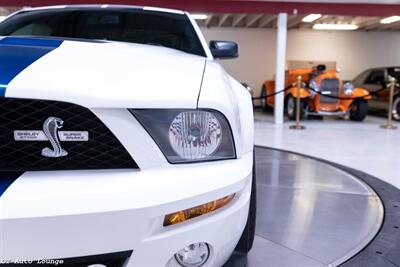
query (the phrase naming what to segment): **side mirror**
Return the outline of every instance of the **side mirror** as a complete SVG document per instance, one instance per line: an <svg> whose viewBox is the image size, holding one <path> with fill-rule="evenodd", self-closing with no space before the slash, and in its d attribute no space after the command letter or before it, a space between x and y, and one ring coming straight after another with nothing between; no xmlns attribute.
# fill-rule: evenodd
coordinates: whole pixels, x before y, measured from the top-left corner
<svg viewBox="0 0 400 267"><path fill-rule="evenodd" d="M250 86L246 83L243 82L241 83L244 88L249 92L252 97L253 97L253 91Z"/></svg>
<svg viewBox="0 0 400 267"><path fill-rule="evenodd" d="M238 47L237 43L229 41L210 41L210 49L212 54L214 58L225 59L235 58L239 55L238 51Z"/></svg>

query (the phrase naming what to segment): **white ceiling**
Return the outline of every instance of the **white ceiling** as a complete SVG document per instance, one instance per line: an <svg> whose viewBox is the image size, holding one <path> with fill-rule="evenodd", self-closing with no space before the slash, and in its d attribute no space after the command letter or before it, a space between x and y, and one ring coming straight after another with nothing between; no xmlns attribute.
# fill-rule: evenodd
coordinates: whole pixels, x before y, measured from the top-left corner
<svg viewBox="0 0 400 267"><path fill-rule="evenodd" d="M357 16L356 17L350 16L323 15L321 18L309 23L302 22L302 18L306 15L294 15L292 14L288 16L288 29L311 29L315 23L328 23L351 24L356 24L359 28L359 30L370 31L400 31L400 21L389 24L381 24L380 21L383 17L373 16L369 17ZM211 27L226 27L237 28L241 27L250 28L275 28L277 23L277 15L267 14L248 14L244 13L240 14L226 13L209 13L207 20L198 20L197 22L200 26Z"/></svg>
<svg viewBox="0 0 400 267"><path fill-rule="evenodd" d="M400 0L322 0L324 1L318 0L254 0L252 1L267 2L294 2L313 3L345 3L370 4L400 4Z"/></svg>

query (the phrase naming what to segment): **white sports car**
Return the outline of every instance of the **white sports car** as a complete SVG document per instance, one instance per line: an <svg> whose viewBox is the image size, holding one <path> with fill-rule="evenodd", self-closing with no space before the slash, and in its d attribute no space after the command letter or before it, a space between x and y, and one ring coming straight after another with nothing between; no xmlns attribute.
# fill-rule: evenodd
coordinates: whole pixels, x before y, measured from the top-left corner
<svg viewBox="0 0 400 267"><path fill-rule="evenodd" d="M253 112L249 93L242 85L227 74L215 59L237 57L238 47L233 42L211 41L209 49L198 27L188 13L151 7L103 6L63 6L25 9L13 14L0 24L0 100L0 263L28 263L61 264L65 266L178 266L191 267L224 265L234 250L247 253L253 244L255 221L255 180L253 160Z"/></svg>

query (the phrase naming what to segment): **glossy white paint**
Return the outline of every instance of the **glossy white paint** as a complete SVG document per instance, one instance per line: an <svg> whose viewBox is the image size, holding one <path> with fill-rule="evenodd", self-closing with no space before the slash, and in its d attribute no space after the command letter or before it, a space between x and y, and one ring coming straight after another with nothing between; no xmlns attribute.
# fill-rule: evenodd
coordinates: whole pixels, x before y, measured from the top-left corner
<svg viewBox="0 0 400 267"><path fill-rule="evenodd" d="M196 206L243 190L251 175L252 153L247 153L244 157L238 160L194 164L172 165L168 167L143 170L116 170L27 172L14 182L10 188L2 195L0 202L0 218L5 219L31 217L61 216L101 212L109 212L117 210L140 209L155 206L164 206L158 217L172 212Z"/></svg>
<svg viewBox="0 0 400 267"><path fill-rule="evenodd" d="M64 41L61 46L39 59L19 74L7 87L6 97L29 98L44 98L50 100L60 100L74 103L91 108L195 108L201 84L205 62L204 58L170 49L156 46L111 42L86 42Z"/></svg>
<svg viewBox="0 0 400 267"><path fill-rule="evenodd" d="M193 242L208 242L211 246L211 256L206 266L211 267L222 265L230 256L240 237L246 223L251 189L251 176L253 157L253 116L250 95L242 85L226 74L222 67L213 59L199 28L195 26L208 57L200 57L161 47L113 42L88 42L64 41L62 45L38 60L21 72L7 87L6 97L42 99L71 102L91 109L115 135L125 147L138 164L140 170L70 171L27 172L17 179L0 198L0 259L50 259L83 256L129 250L135 251L126 266L167 266L174 253ZM194 164L169 164L155 142L129 112L127 108L199 108L216 110L225 115L231 127L238 159ZM232 194L236 194L235 199L227 206L215 212L175 226L163 227L163 219L166 214L198 205Z"/></svg>
<svg viewBox="0 0 400 267"><path fill-rule="evenodd" d="M127 266L166 266L169 260L178 250L191 243L203 241L208 242L212 247L214 254L207 266L219 266L228 259L240 236L246 222L250 192L251 174L240 176L245 173L242 163L251 165L252 154L240 160L218 164L212 163L205 167L182 166L176 168L134 172L126 171L99 171L77 172L29 173L16 182L0 202L2 216L7 217L1 219L1 243L6 244L0 251L0 258L23 259L60 258L99 254L134 249L134 254ZM179 210L195 206L208 201L225 196L234 192L239 193L234 201L228 206L211 214L200 217L179 225L163 228L162 224L164 215ZM231 169L230 177L226 176L226 169Z"/></svg>
<svg viewBox="0 0 400 267"><path fill-rule="evenodd" d="M215 109L223 113L227 118L230 123L235 142L237 156L240 157L244 154L253 150L253 110L251 104L251 100L249 92L238 82L228 75L218 62L213 60L209 60L206 67L200 95L198 105L199 108L210 108ZM236 101L241 98L244 101Z"/></svg>

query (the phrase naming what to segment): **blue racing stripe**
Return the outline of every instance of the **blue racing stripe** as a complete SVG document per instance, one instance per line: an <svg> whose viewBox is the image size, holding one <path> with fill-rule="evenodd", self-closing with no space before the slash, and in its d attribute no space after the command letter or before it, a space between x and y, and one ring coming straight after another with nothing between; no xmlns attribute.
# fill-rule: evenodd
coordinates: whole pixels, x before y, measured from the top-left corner
<svg viewBox="0 0 400 267"><path fill-rule="evenodd" d="M34 62L53 50L61 45L63 41L55 39L29 38L21 37L6 37L0 40L0 96L5 96L6 89L11 80L17 76L17 75Z"/></svg>
<svg viewBox="0 0 400 267"><path fill-rule="evenodd" d="M1 172L0 175L0 196L4 193L11 184L19 177L24 173L22 172Z"/></svg>
<svg viewBox="0 0 400 267"><path fill-rule="evenodd" d="M33 38L13 37L6 37L2 39L0 39L0 44L9 45L30 46L34 46L51 47L56 48L60 46L63 41L58 39L49 39Z"/></svg>

